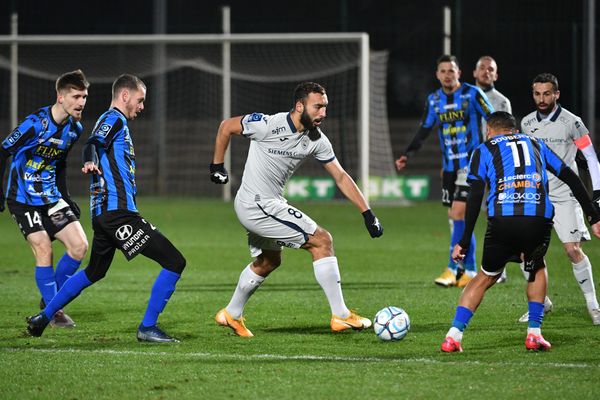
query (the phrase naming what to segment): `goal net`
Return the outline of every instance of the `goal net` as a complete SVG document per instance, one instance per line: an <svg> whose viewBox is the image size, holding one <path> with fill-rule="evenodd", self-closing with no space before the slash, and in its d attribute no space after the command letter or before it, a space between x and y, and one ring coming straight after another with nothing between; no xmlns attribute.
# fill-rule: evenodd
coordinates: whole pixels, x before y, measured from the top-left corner
<svg viewBox="0 0 600 400"><path fill-rule="evenodd" d="M164 194L182 196L222 197L222 188L208 180L208 165L211 161L216 132L223 115L224 94L223 89L223 48L221 40L173 42L164 40L157 44L147 40L136 43L135 36L122 44L107 37L106 41L78 39L78 41L29 42L18 45L18 119L22 118L40 107L54 103L55 98L54 81L62 73L80 68L85 72L91 85L83 119L84 134L69 158L69 185L72 193L82 195L87 193L87 178L79 173L81 146L89 134L96 120L110 105L112 81L121 73L131 73L143 78L148 90L144 113L129 124L136 149L137 178L140 195ZM324 84L329 100L326 120L322 128L333 144L338 159L351 176L359 180L361 167L360 110L360 42L330 40L303 42L292 39L270 43L246 41L230 43L230 104L231 116L257 112L271 114L292 109L292 91L299 82L310 80ZM387 52L371 52L369 88L369 137L368 176L381 177L395 175L387 118L386 99ZM0 82L5 90L0 99L0 126L2 139L12 130L9 107L10 53L8 44L0 47ZM231 189L234 194L242 176L249 140L236 136L231 143ZM317 177L328 175L319 163L309 160L296 172L296 176Z"/></svg>

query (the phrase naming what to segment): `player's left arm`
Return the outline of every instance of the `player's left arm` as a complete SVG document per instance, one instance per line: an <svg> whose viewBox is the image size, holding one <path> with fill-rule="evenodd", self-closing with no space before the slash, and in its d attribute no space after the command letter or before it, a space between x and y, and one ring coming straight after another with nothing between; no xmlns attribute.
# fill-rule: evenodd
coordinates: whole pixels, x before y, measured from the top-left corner
<svg viewBox="0 0 600 400"><path fill-rule="evenodd" d="M594 148L589 134L586 134L574 141L575 144L585 157L589 172L592 181L594 202L600 202L600 166L596 152Z"/></svg>
<svg viewBox="0 0 600 400"><path fill-rule="evenodd" d="M343 168L336 159L333 160L324 164L324 167L333 178L336 184L345 197L353 203L362 213L366 227L372 238L380 237L383 233L383 228L375 215L370 208L367 201L353 179Z"/></svg>

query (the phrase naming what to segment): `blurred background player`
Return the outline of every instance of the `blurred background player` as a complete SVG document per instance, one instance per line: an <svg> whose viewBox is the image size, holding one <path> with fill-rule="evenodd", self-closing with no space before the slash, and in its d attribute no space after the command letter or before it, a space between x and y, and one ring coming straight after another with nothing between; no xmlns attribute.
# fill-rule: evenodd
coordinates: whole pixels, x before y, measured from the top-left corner
<svg viewBox="0 0 600 400"><path fill-rule="evenodd" d="M136 118L143 109L146 95L146 86L137 76L124 74L113 82L111 107L99 118L83 150L84 165L81 172L92 174L90 187L92 223L94 234L90 259L87 267L71 277L42 312L28 319L28 332L33 336L41 336L52 314L78 296L82 290L103 278L110 267L116 248L120 249L129 261L140 253L158 263L163 267L153 285L146 312L137 332L138 341L161 342L177 342L178 340L168 335L157 326L158 317L164 309L174 290L186 263L185 259L169 240L139 214L136 204L135 153L127 121Z"/></svg>
<svg viewBox="0 0 600 400"><path fill-rule="evenodd" d="M474 150L470 164L468 180L470 184L470 191L467 203L465 232L453 251L452 258L461 260L470 245L470 238L479 214L485 187L489 185L488 208L488 223L483 250L481 270L468 284L461 295L452 325L441 347L442 352L462 352L461 342L464 331L486 292L500 276L505 264L517 255L521 255L526 269L530 274L526 290L528 301L528 328L525 345L528 350L548 350L552 345L542 337L541 328L544 312L544 300L547 290L546 266L544 259L551 237L553 206L549 199L547 169L568 185L589 216L594 234L600 238L600 214L577 175L542 141L516 131L516 122L513 116L503 111L492 113L488 120L487 129L488 140Z"/></svg>
<svg viewBox="0 0 600 400"><path fill-rule="evenodd" d="M493 107L495 111L504 111L512 114L512 109L510 100L495 88L495 83L498 79L498 67L496 61L490 55L484 55L479 58L474 69L473 74L476 86L480 88L485 94ZM496 283L504 283L507 278L507 273L505 268ZM484 135L486 131L486 124L485 119L482 119L482 127L481 131Z"/></svg>
<svg viewBox="0 0 600 400"><path fill-rule="evenodd" d="M0 150L0 212L4 210L5 197L2 183L7 159L12 156L7 183L6 197L9 210L31 248L35 258L35 279L41 295L40 308L45 307L68 278L76 272L88 249L87 238L79 222L80 210L76 203L70 199L66 181L66 160L70 150L84 130L80 122L87 99L89 83L81 69L62 74L56 81L56 102L51 106L47 106L26 117L21 123L2 143ZM50 317L53 327L75 327L73 320L58 308ZM55 238L65 245L66 251L53 270L53 259L52 242Z"/></svg>
<svg viewBox="0 0 600 400"><path fill-rule="evenodd" d="M210 166L210 178L214 183L223 184L228 183L228 174L224 167L224 155L233 135L242 135L251 140L240 188L235 199L235 210L240 222L247 230L251 256L256 258L241 273L238 284L228 305L217 313L215 320L220 325L230 327L238 336L251 337L252 333L244 324L243 311L246 303L270 273L280 265L283 247L304 249L311 253L315 276L325 293L332 312L330 327L335 332L350 329L360 330L371 326L371 321L348 309L343 298L339 268L334 252L331 234L313 221L307 214L289 205L283 196L284 186L292 174L308 156L313 156L331 174L340 190L362 213L367 230L372 238L382 236L383 229L358 187L336 159L331 143L319 128L325 117L328 100L325 90L321 85L311 82L303 82L294 89L293 110L272 115L256 113L226 119L221 124L217 133L213 162Z"/></svg>
<svg viewBox="0 0 600 400"><path fill-rule="evenodd" d="M496 61L490 56L486 55L480 57L473 72L473 75L475 79L476 86L480 88L485 94L492 105L495 111L506 111L504 112L512 113L511 103L508 98L498 91L495 87L495 83L498 79L498 69ZM484 129L481 133L485 133Z"/></svg>
<svg viewBox="0 0 600 400"><path fill-rule="evenodd" d="M542 140L572 169L577 172L576 155L578 149L582 152L586 160L593 187L593 198L597 203L600 199L600 165L587 129L581 119L562 107L558 102L560 95L558 80L553 74L541 73L533 79L532 94L537 109L521 120L521 131ZM590 240L590 235L586 226L581 208L574 198L569 187L553 174L549 174L550 199L555 209L554 228L572 265L574 275L585 298L588 311L594 325L600 325L600 309L596 295L591 262L582 249L582 240ZM546 313L552 309L551 299L545 298ZM518 320L526 323L527 313Z"/></svg>
<svg viewBox="0 0 600 400"><path fill-rule="evenodd" d="M442 87L428 96L420 127L413 139L400 157L395 161L398 172L404 169L410 157L420 149L433 128L437 124L443 163L442 170L442 205L449 207L448 216L452 223L450 246L447 269L433 282L444 287L455 286L464 287L477 272L477 266L475 258L475 237L471 238L473 244L462 263L466 272L457 277L459 266L451 257L452 248L462 236L464 229L465 206L468 190L466 179L470 154L481 142L481 119L487 119L494 109L481 89L469 84L460 82L461 71L456 57L451 55L443 55L437 61L436 76Z"/></svg>

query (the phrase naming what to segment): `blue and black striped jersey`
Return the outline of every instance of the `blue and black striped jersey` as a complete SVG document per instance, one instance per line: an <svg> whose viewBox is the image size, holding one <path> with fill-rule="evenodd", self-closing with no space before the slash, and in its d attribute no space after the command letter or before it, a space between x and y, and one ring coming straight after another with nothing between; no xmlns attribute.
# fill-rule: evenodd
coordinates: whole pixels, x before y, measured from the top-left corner
<svg viewBox="0 0 600 400"><path fill-rule="evenodd" d="M547 170L558 176L566 166L563 161L542 141L522 133L496 136L480 145L473 153L469 168L468 182L479 180L488 183L489 193L487 200L488 217L503 216L537 216L552 219L554 212L548 194L548 177Z"/></svg>
<svg viewBox="0 0 600 400"><path fill-rule="evenodd" d="M437 124L443 160L443 171L452 172L467 167L471 153L482 141L481 124L482 117L487 120L490 114L495 110L483 92L477 87L463 82L460 88L452 94L447 94L440 88L428 96L425 111L421 123L422 128L430 129Z"/></svg>
<svg viewBox="0 0 600 400"><path fill-rule="evenodd" d="M12 159L7 184L6 198L20 203L37 206L55 203L62 197L57 185L57 167L64 167L65 160L70 149L79 138L83 131L82 124L69 117L66 123L61 125L54 121L51 112L51 106L47 106L26 117L18 126L2 143L2 149L12 155Z"/></svg>
<svg viewBox="0 0 600 400"><path fill-rule="evenodd" d="M107 211L118 210L128 210L137 213L136 200L135 163L135 153L126 118L118 109L112 108L104 113L98 120L87 142L94 145L98 156L98 164L102 175L92 175L90 189L90 200L91 216L97 216Z"/></svg>

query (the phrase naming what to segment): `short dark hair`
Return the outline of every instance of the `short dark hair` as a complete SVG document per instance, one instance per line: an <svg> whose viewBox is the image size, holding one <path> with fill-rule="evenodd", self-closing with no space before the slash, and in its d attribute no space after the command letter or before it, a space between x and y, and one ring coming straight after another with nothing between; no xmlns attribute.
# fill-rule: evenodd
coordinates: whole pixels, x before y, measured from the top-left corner
<svg viewBox="0 0 600 400"><path fill-rule="evenodd" d="M135 91L141 88L146 88L145 83L138 77L131 74L123 74L116 79L113 83L112 88L112 95L114 100L117 96L123 89L127 89L131 91Z"/></svg>
<svg viewBox="0 0 600 400"><path fill-rule="evenodd" d="M298 100L304 104L304 100L307 98L310 93L316 93L324 95L326 94L325 88L321 85L317 83L313 82L305 82L298 84L294 90L293 99L293 103L294 107Z"/></svg>
<svg viewBox="0 0 600 400"><path fill-rule="evenodd" d="M516 132L517 128L517 123L515 117L511 114L507 112L503 111L497 111L492 113L489 117L487 121L487 126L495 130Z"/></svg>
<svg viewBox="0 0 600 400"><path fill-rule="evenodd" d="M459 69L460 67L458 60L456 56L446 54L441 56L436 60L436 68L440 64L444 62L454 62Z"/></svg>
<svg viewBox="0 0 600 400"><path fill-rule="evenodd" d="M69 89L82 90L86 90L90 85L81 69L78 69L73 71L65 73L58 78L55 85L57 93L58 92Z"/></svg>
<svg viewBox="0 0 600 400"><path fill-rule="evenodd" d="M532 83L532 84L539 83L551 83L554 91L558 91L559 89L558 79L553 74L547 73L541 73L535 77Z"/></svg>

